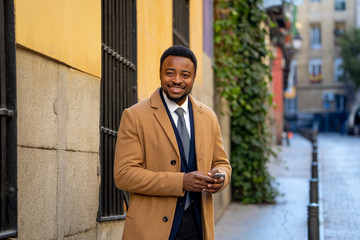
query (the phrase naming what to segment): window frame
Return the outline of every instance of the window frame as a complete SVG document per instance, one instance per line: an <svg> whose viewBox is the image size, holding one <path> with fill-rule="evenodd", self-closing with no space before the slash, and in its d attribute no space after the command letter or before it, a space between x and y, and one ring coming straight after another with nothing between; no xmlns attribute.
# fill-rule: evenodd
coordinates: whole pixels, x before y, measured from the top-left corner
<svg viewBox="0 0 360 240"><path fill-rule="evenodd" d="M173 44L176 45L183 45L187 47L190 47L190 26L189 13L190 9L189 0L173 0Z"/></svg>
<svg viewBox="0 0 360 240"><path fill-rule="evenodd" d="M334 0L334 10L337 11L346 11L346 0Z"/></svg>
<svg viewBox="0 0 360 240"><path fill-rule="evenodd" d="M322 40L321 33L322 33L321 29L321 25L319 24L311 24L310 29L310 43L311 49L321 49L322 47Z"/></svg>
<svg viewBox="0 0 360 240"><path fill-rule="evenodd" d="M322 81L322 59L316 58L314 58L309 60L309 72L308 70L309 78L309 82L312 83L321 83Z"/></svg>
<svg viewBox="0 0 360 240"><path fill-rule="evenodd" d="M101 169L100 172L99 205L97 221L101 222L106 221L120 220L126 218L126 211L129 205L129 193L116 188L114 180L113 170L115 149L118 130L122 113L125 108L129 107L137 102L137 74L136 70L137 58L136 13L136 0L102 0L102 63L101 90L100 119L100 148L99 152Z"/></svg>

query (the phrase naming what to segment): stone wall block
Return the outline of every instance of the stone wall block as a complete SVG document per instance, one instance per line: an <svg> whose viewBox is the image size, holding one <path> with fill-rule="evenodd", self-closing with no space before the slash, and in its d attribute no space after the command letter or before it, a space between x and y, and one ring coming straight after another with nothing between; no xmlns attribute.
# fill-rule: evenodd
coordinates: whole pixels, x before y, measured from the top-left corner
<svg viewBox="0 0 360 240"><path fill-rule="evenodd" d="M56 234L57 188L57 160L56 151L52 150L46 150L18 147L18 234L18 240L39 239L56 239Z"/></svg>
<svg viewBox="0 0 360 240"><path fill-rule="evenodd" d="M57 140L56 130L57 120L55 112L55 106L57 95L57 89L58 65L55 63L35 54L20 48L18 48L16 52L17 64L17 93L18 145L21 146L26 146L40 148L56 148Z"/></svg>
<svg viewBox="0 0 360 240"><path fill-rule="evenodd" d="M66 192L66 206L64 224L64 236L70 236L96 228L96 222L99 200L99 186L100 180L97 174L97 169L99 158L98 154L94 153L72 152L66 151L66 172L65 183L59 183L61 184L65 184Z"/></svg>
<svg viewBox="0 0 360 240"><path fill-rule="evenodd" d="M125 221L124 220L120 220L118 221L114 221L104 222L98 223L97 230L97 240L117 240L122 238L122 237L124 226Z"/></svg>
<svg viewBox="0 0 360 240"><path fill-rule="evenodd" d="M100 122L100 80L97 78L87 74L82 73L76 70L71 69L64 67L60 67L60 71L67 71L66 88L66 97L67 117L66 122L67 126L66 131L66 146L67 150L90 152L99 152L99 148L100 134L99 130Z"/></svg>

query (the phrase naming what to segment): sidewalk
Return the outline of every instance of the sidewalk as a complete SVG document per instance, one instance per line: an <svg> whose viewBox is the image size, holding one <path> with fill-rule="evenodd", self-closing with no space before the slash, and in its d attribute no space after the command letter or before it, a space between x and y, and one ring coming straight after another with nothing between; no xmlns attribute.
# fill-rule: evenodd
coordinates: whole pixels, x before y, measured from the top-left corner
<svg viewBox="0 0 360 240"><path fill-rule="evenodd" d="M238 203L232 203L227 209L215 226L215 240L262 240L266 239L273 240L303 240L307 239L307 206L309 202L309 186L311 159L311 143L298 134L294 134L289 146L284 145L280 147L281 151L277 161L274 161L269 164L269 171L276 179L280 184L278 188L284 196L278 196L276 204L260 205L245 205Z"/></svg>

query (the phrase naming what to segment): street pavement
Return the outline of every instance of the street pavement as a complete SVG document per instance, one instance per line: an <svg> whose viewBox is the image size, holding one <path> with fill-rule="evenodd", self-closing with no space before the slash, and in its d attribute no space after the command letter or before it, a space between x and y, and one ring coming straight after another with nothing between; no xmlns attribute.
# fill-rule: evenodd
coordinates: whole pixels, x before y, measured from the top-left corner
<svg viewBox="0 0 360 240"><path fill-rule="evenodd" d="M325 240L356 240L360 239L360 154L360 137L346 136L342 136L338 134L319 134L319 141L320 175L319 177L321 185L321 201L323 208L323 235Z"/></svg>
<svg viewBox="0 0 360 240"><path fill-rule="evenodd" d="M279 196L276 200L276 204L246 205L238 203L232 203L217 222L215 226L215 240L302 240L307 239L307 206L309 202L309 180L311 176L311 154L312 150L310 142L299 135L295 133L288 146L282 146L277 160L272 160L269 165L269 171L276 179L279 184L278 188L285 196ZM319 157L319 198L320 240L350 240L360 239L360 137L344 136L337 134L328 134L320 133L318 137Z"/></svg>

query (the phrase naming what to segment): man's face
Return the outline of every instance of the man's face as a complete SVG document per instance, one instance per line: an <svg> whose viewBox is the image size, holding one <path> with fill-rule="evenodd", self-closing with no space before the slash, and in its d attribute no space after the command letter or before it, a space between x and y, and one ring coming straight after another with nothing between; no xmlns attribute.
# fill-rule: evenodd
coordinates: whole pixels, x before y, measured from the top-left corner
<svg viewBox="0 0 360 240"><path fill-rule="evenodd" d="M193 62L189 58L169 55L163 62L162 66L160 70L160 77L162 90L163 90L169 99L175 102L179 105L182 105L185 101L187 95L191 92L193 85L195 77L195 71Z"/></svg>

